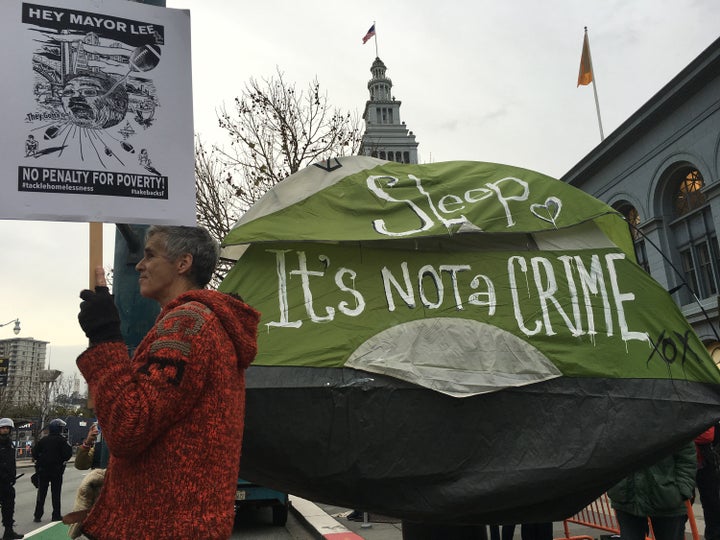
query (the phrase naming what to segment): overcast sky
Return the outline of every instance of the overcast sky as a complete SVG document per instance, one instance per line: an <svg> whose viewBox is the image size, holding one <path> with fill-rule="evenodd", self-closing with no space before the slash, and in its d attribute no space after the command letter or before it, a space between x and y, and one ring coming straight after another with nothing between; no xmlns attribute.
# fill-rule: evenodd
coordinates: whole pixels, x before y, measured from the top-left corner
<svg viewBox="0 0 720 540"><path fill-rule="evenodd" d="M418 139L420 162L471 160L507 163L560 177L600 142L592 85L576 88L584 28L588 27L603 126L606 137L707 47L719 37L720 3L716 0L545 0L488 1L368 0L361 2L302 1L166 0L169 8L190 9L192 25L192 56L195 130L206 143L225 145L229 142L217 126L216 110L231 103L249 78L271 77L279 67L287 79L303 88L316 77L332 105L361 114L368 96L367 84L376 52L374 39L363 45L361 39L372 24L376 23L378 52L393 83L393 96L402 101L401 118ZM48 341L50 367L72 373L75 359L87 342L77 324L78 294L88 283L88 224L0 221L2 244L0 324L19 317L22 325L20 336ZM105 264L112 267L115 226L105 225ZM0 339L13 337L12 324L0 329Z"/></svg>

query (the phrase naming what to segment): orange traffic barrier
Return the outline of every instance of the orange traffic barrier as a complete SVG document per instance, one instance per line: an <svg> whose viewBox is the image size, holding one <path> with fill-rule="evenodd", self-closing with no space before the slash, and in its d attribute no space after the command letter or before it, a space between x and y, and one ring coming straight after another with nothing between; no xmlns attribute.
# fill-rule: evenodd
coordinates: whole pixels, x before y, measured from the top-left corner
<svg viewBox="0 0 720 540"><path fill-rule="evenodd" d="M693 540L699 540L700 536L697 528L697 524L695 520L694 513L692 508L692 504L689 500L686 501L686 505L688 513L688 522L690 526Z"/></svg>
<svg viewBox="0 0 720 540"><path fill-rule="evenodd" d="M563 525L565 536L553 540L594 540L594 536L584 535L579 535L571 536L570 531L570 524L575 524L619 535L620 531L615 512L606 493L601 496L601 497L591 503L576 514L564 520ZM691 502L686 500L688 520L693 540L701 540L697 527ZM654 538L651 525L649 522L650 539Z"/></svg>

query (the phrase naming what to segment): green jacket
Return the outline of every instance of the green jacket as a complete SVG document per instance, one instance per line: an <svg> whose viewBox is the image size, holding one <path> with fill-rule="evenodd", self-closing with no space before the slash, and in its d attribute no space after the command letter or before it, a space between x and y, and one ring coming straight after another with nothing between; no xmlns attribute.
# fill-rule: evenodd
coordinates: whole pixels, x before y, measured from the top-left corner
<svg viewBox="0 0 720 540"><path fill-rule="evenodd" d="M672 516L686 514L686 507L684 501L692 498L694 494L697 461L694 443L691 441L675 453L659 461L653 465L630 474L608 491L613 508L637 516Z"/></svg>

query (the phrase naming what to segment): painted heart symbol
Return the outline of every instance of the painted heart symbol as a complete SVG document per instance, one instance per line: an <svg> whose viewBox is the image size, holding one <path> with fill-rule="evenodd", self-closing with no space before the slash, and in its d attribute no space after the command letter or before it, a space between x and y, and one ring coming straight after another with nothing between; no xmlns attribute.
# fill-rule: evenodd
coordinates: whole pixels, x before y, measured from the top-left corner
<svg viewBox="0 0 720 540"><path fill-rule="evenodd" d="M555 197L548 197L544 204L532 204L530 207L530 212L538 218L556 225L556 220L560 213L562 206L562 201Z"/></svg>

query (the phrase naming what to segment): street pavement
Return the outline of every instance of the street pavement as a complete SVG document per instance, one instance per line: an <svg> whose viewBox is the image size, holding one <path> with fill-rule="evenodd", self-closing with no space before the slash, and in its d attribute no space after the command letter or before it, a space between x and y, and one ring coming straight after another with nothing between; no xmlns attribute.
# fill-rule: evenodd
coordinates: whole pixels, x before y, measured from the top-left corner
<svg viewBox="0 0 720 540"><path fill-rule="evenodd" d="M351 513L350 509L324 504L317 504L318 509L329 519L337 524L331 532L324 528L315 526L316 536L320 538L331 538L335 540L337 536L327 536L335 532L341 532L343 528L357 537L347 536L338 540L402 540L401 522L397 519L376 514L365 514L366 519L361 522L348 520L346 516ZM293 500L293 508L297 507L297 501Z"/></svg>

